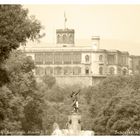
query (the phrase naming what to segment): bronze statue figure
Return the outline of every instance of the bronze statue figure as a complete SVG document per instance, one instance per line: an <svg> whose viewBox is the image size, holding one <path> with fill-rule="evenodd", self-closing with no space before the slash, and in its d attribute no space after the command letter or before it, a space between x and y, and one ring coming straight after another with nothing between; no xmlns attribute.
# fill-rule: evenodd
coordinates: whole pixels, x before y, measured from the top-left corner
<svg viewBox="0 0 140 140"><path fill-rule="evenodd" d="M78 103L78 99L77 95L79 94L80 90L77 92L72 91L71 97L73 101L72 107L74 107L74 112L77 113L78 113L79 108Z"/></svg>

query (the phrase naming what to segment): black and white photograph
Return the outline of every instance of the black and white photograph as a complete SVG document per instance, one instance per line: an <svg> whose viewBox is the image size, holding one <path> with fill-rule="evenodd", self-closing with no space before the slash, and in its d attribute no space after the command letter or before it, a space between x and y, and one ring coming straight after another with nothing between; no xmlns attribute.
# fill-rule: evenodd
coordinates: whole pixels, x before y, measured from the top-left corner
<svg viewBox="0 0 140 140"><path fill-rule="evenodd" d="M140 136L140 4L82 4L0 4L0 136L77 136Z"/></svg>

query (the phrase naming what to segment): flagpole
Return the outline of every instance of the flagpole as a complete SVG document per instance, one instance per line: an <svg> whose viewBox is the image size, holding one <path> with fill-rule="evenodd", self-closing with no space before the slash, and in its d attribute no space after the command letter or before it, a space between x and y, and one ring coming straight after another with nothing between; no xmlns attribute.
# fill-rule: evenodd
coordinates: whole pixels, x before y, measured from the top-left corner
<svg viewBox="0 0 140 140"><path fill-rule="evenodd" d="M66 24L67 20L66 15L64 10L64 29L66 29Z"/></svg>

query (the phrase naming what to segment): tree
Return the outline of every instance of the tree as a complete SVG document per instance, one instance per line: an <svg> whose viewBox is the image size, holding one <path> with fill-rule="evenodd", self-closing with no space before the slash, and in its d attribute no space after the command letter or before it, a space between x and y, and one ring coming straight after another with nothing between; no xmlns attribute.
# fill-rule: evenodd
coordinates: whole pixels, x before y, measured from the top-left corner
<svg viewBox="0 0 140 140"><path fill-rule="evenodd" d="M93 128L96 134L111 135L124 135L122 134L131 135L140 134L139 126L140 127L139 119L140 108L139 110L140 102L139 104L140 98L140 77L139 75L135 75L133 76L128 76L126 77L122 76L110 77L106 79L101 83L97 86L92 89L93 96L90 102L90 108L91 116L94 117L92 121Z"/></svg>
<svg viewBox="0 0 140 140"><path fill-rule="evenodd" d="M3 64L7 74L9 78L9 83L8 83L0 88L0 112L1 131L5 130L15 135L17 131L23 131L27 132L28 130L33 131L40 128L42 124L41 119L42 119L41 115L42 115L41 111L42 111L40 106L43 104L43 99L42 94L38 91L36 81L32 70L35 68L34 63L32 59L20 51L12 51L10 54L8 59ZM28 124L33 124L31 125L26 125ZM34 119L32 118L35 117Z"/></svg>
<svg viewBox="0 0 140 140"><path fill-rule="evenodd" d="M14 95L19 94L25 97L25 99L27 95L28 96L33 93L36 86L36 81L34 75L32 71L35 67L33 60L29 57L26 57L26 55L20 51L12 51L12 53L10 53L10 55L9 59L6 60L4 64L5 64L4 66L10 81L8 85L7 83L9 89L11 90Z"/></svg>
<svg viewBox="0 0 140 140"><path fill-rule="evenodd" d="M110 99L108 102L100 112L97 118L95 119L94 124L94 130L95 128L96 132L99 132L103 134L116 135L139 135L140 133L140 121L139 123L140 115L140 108L139 110L140 102L140 93L136 91L129 87L125 87L120 93Z"/></svg>
<svg viewBox="0 0 140 140"><path fill-rule="evenodd" d="M10 81L9 80L6 72L2 65L4 61L8 58L11 51L16 49L21 45L26 44L27 40L33 40L38 39L43 36L40 33L40 31L42 27L39 21L34 18L36 17L31 16L30 18L28 15L28 10L23 8L22 5L0 5L0 87Z"/></svg>
<svg viewBox="0 0 140 140"><path fill-rule="evenodd" d="M4 127L4 123L3 122L6 117L7 113L8 114L7 110L9 106L8 103L9 103L9 99L12 97L11 92L7 87L4 86L0 88L0 129L1 131Z"/></svg>
<svg viewBox="0 0 140 140"><path fill-rule="evenodd" d="M46 87L50 89L56 84L56 80L55 77L48 75L46 75L42 77L42 80L45 85L46 86L48 86Z"/></svg>
<svg viewBox="0 0 140 140"><path fill-rule="evenodd" d="M91 98L85 97L90 100L88 100L88 101L91 107L90 109L91 111L91 116L95 118L101 108L108 102L109 98L111 98L113 96L117 95L119 93L120 89L122 89L127 85L131 86L130 87L134 86L133 82L135 78L131 76L125 77L127 76L110 76L112 77L108 77L102 81L99 85L91 87L90 88L88 91L88 94L85 96L89 96ZM137 77L136 75L135 77Z"/></svg>
<svg viewBox="0 0 140 140"><path fill-rule="evenodd" d="M32 98L27 104L24 109L24 112L25 116L22 121L22 127L25 133L25 134L29 134L30 136L30 134L34 135L36 134L40 134L43 127L42 126L42 116L43 112L42 105L43 101L42 103L39 99L41 98Z"/></svg>
<svg viewBox="0 0 140 140"><path fill-rule="evenodd" d="M12 49L17 49L21 44L25 44L27 41L27 39L31 39L32 40L37 39L41 37L40 32L41 27L42 29L40 22L33 17L28 17L28 10L23 8L21 5L0 5L0 62L4 62L2 61L9 57L9 53L10 53Z"/></svg>

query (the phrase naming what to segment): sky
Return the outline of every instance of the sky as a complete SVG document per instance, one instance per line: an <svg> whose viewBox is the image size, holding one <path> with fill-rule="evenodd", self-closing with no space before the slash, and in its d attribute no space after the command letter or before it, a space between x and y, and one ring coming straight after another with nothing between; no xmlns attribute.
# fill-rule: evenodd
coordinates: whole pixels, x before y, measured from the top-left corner
<svg viewBox="0 0 140 140"><path fill-rule="evenodd" d="M38 46L47 46L50 44L54 44L56 41L56 29L59 29L64 28L64 11L65 11L67 19L67 27L71 29L75 29L75 33L76 45L85 46L90 46L91 44L91 37L94 36L100 36L100 48L103 49L116 49L122 51L128 51L130 54L135 55L140 55L140 5L131 5L110 5L112 4L106 5L92 5L94 4L86 5L66 5L54 4L52 5L46 4L42 5L24 5L24 8L28 8L29 10L29 15L35 15L35 16L41 23L44 27L44 28L43 32L47 35L43 38L42 38ZM32 46L32 43L28 44Z"/></svg>

